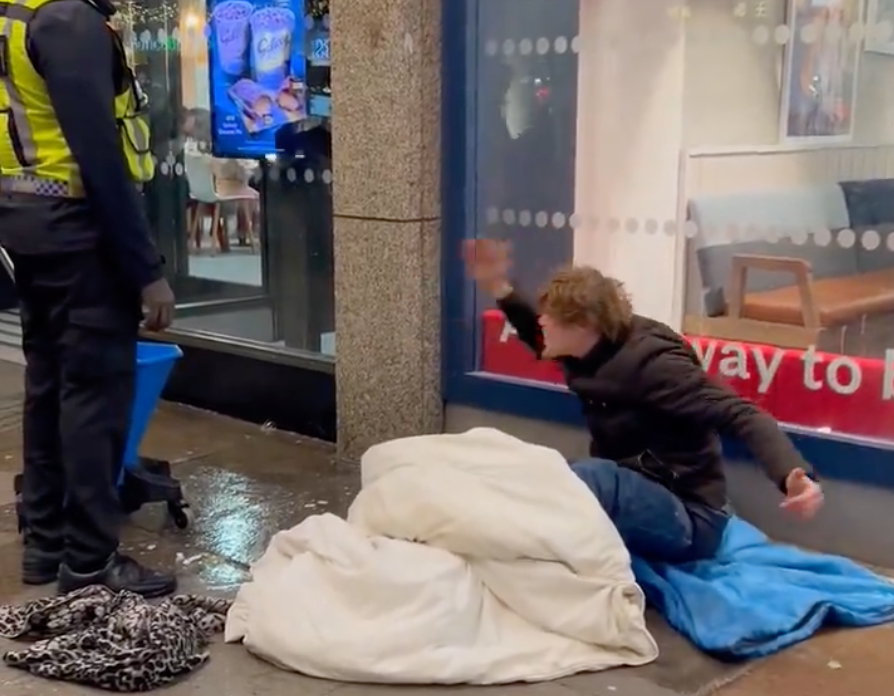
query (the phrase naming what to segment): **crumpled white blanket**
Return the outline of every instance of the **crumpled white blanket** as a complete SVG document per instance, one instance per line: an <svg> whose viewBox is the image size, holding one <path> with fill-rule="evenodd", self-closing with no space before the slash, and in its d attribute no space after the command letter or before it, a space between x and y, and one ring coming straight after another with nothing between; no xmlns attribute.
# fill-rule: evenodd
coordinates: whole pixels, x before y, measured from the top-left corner
<svg viewBox="0 0 894 696"><path fill-rule="evenodd" d="M283 668L318 677L357 682L397 683L484 684L548 680L578 672L649 663L659 652L644 622L644 596L634 580L629 555L608 516L557 451L524 442L494 429L477 428L462 434L403 438L372 447L362 458L362 489L350 508L347 521L330 514L310 517L296 527L276 534L228 612L225 640L242 641L249 651Z"/></svg>

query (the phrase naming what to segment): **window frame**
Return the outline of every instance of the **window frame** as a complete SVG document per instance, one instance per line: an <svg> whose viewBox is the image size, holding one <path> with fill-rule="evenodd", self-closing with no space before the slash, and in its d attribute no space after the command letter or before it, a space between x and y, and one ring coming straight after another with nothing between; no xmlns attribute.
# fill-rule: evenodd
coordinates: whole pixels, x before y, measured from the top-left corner
<svg viewBox="0 0 894 696"><path fill-rule="evenodd" d="M447 405L456 404L527 418L583 427L584 421L576 397L563 386L510 378L481 372L476 362L482 333L480 317L476 316L474 292L465 278L459 247L471 231L477 233L475 170L475 138L468 132L469 116L476 110L475 90L468 89L468 80L477 74L477 52L472 50L478 39L480 4L489 0L442 0L442 252L442 306L441 311L442 395ZM868 441L837 433L827 433L786 425L784 429L804 456L826 477L894 489L894 443ZM750 460L750 455L737 443L725 442L724 447L731 458Z"/></svg>

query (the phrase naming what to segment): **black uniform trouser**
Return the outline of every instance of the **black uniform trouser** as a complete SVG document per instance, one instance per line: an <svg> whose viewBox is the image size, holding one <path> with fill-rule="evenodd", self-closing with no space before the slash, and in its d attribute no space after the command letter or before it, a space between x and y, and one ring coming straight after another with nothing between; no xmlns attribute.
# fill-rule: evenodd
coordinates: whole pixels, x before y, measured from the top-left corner
<svg viewBox="0 0 894 696"><path fill-rule="evenodd" d="M20 303L24 353L27 362L23 434L24 438L23 507L29 530L28 543L47 551L64 551L64 561L76 572L100 570L117 549L122 518L117 485L129 424L135 377L135 355L140 313L139 298L117 278L110 263L97 250L39 255L12 254Z"/></svg>

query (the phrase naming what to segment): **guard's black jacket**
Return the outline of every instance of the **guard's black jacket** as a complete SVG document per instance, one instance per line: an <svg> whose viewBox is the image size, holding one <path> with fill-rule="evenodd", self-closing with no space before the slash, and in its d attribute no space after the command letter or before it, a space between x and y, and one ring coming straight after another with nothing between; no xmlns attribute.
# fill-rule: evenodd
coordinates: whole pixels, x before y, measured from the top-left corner
<svg viewBox="0 0 894 696"><path fill-rule="evenodd" d="M18 193L0 193L0 244L16 254L53 254L103 248L120 270L120 275L139 290L163 276L161 258L154 244L140 195L128 176L114 114L114 100L122 79L120 59L105 19L116 11L109 0L59 0L40 7L28 25L26 49L35 68L44 80L60 127L80 170L87 195L85 199L52 198Z"/></svg>
<svg viewBox="0 0 894 696"><path fill-rule="evenodd" d="M628 334L615 344L602 339L586 357L560 359L569 389L579 396L592 438L590 454L638 470L666 486L682 499L720 509L726 502L726 487L719 434L743 441L771 478L783 490L787 475L797 467L815 475L771 416L706 374L692 348L684 338L664 324L636 315ZM519 335L540 357L542 336L535 310L515 293L498 304Z"/></svg>

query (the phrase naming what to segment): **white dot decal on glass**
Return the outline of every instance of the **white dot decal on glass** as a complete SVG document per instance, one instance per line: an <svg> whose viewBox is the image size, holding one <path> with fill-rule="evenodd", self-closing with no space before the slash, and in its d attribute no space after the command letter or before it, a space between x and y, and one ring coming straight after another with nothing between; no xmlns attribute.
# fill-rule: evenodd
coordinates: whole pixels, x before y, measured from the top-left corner
<svg viewBox="0 0 894 696"><path fill-rule="evenodd" d="M856 242L856 236L853 230L848 228L844 228L838 233L837 240L838 244L841 248L848 249L853 248Z"/></svg>
<svg viewBox="0 0 894 696"><path fill-rule="evenodd" d="M812 24L808 24L801 29L800 36L801 42L808 45L816 42L819 39L820 29Z"/></svg>
<svg viewBox="0 0 894 696"><path fill-rule="evenodd" d="M166 163L167 163L169 167L173 167L176 161L176 158L173 153L169 153L166 157Z"/></svg>
<svg viewBox="0 0 894 696"><path fill-rule="evenodd" d="M286 177L289 182L294 183L297 181L297 174L294 168L291 167L287 170Z"/></svg>
<svg viewBox="0 0 894 696"><path fill-rule="evenodd" d="M152 33L148 30L144 30L140 35L140 39L141 43L148 44L152 41Z"/></svg>
<svg viewBox="0 0 894 696"><path fill-rule="evenodd" d="M644 231L648 234L653 235L658 232L659 225L658 221L654 219L647 219L644 224Z"/></svg>
<svg viewBox="0 0 894 696"><path fill-rule="evenodd" d="M531 39L525 38L520 41L518 46L520 55L530 55L533 51L534 46Z"/></svg>
<svg viewBox="0 0 894 696"><path fill-rule="evenodd" d="M770 36L770 32L768 27L764 25L760 25L755 27L752 33L752 42L758 45L763 45L768 43Z"/></svg>
<svg viewBox="0 0 894 696"><path fill-rule="evenodd" d="M677 224L675 220L671 220L669 219L664 222L662 226L663 231L666 236L672 237L676 236L677 230Z"/></svg>
<svg viewBox="0 0 894 696"><path fill-rule="evenodd" d="M165 43L167 39L167 32L163 29L159 29L157 33L157 39L159 43Z"/></svg>
<svg viewBox="0 0 894 696"><path fill-rule="evenodd" d="M164 175L168 175L170 170L170 166L167 161L164 161L160 166L160 170L163 176Z"/></svg>
<svg viewBox="0 0 894 696"><path fill-rule="evenodd" d="M505 209L502 214L502 219L505 224L510 225L515 224L515 212L510 209Z"/></svg>
<svg viewBox="0 0 894 696"><path fill-rule="evenodd" d="M798 228L791 231L791 240L793 244L798 245L803 245L807 243L808 239L808 233L806 229Z"/></svg>
<svg viewBox="0 0 894 696"><path fill-rule="evenodd" d="M699 232L699 228L696 222L692 220L687 220L684 224L684 231L685 237L691 239L696 237Z"/></svg>
<svg viewBox="0 0 894 696"><path fill-rule="evenodd" d="M489 56L495 56L499 49L498 42L492 39L485 42L485 54Z"/></svg>
<svg viewBox="0 0 894 696"><path fill-rule="evenodd" d="M574 36L571 42L571 49L573 53L580 53L580 42L581 44L580 36Z"/></svg>
<svg viewBox="0 0 894 696"><path fill-rule="evenodd" d="M628 218L625 222L624 227L627 233L635 233L639 228L639 221L634 218Z"/></svg>
<svg viewBox="0 0 894 696"><path fill-rule="evenodd" d="M556 229L560 229L564 227L566 223L566 217L562 212L558 212L553 214L552 219L552 226Z"/></svg>
<svg viewBox="0 0 894 696"><path fill-rule="evenodd" d="M783 24L775 27L773 34L774 40L777 45L786 45L789 41L791 37L791 31L788 25Z"/></svg>
<svg viewBox="0 0 894 696"><path fill-rule="evenodd" d="M890 233L887 238L886 242L886 246L888 250L894 252L894 233Z"/></svg>
<svg viewBox="0 0 894 696"><path fill-rule="evenodd" d="M567 38L563 37L556 37L554 44L554 49L557 54L563 54L567 52L569 45Z"/></svg>
<svg viewBox="0 0 894 696"><path fill-rule="evenodd" d="M621 227L621 221L617 218L613 217L608 220L607 229L611 232L617 232Z"/></svg>
<svg viewBox="0 0 894 696"><path fill-rule="evenodd" d="M518 220L520 225L524 227L530 226L532 221L532 213L527 210L523 210L519 212Z"/></svg>
<svg viewBox="0 0 894 696"><path fill-rule="evenodd" d="M279 181L280 177L280 171L279 167L274 165L270 169L269 173L269 177L271 181Z"/></svg>
<svg viewBox="0 0 894 696"><path fill-rule="evenodd" d="M175 177L176 176L182 176L183 174L183 165L179 162L177 162L174 168Z"/></svg>
<svg viewBox="0 0 894 696"><path fill-rule="evenodd" d="M573 229L580 229L582 222L582 218L578 213L574 213L569 216L568 222L569 226Z"/></svg>
<svg viewBox="0 0 894 696"><path fill-rule="evenodd" d="M537 54L544 55L548 53L550 48L551 43L549 39L544 37L542 37L537 40L536 46Z"/></svg>
<svg viewBox="0 0 894 696"><path fill-rule="evenodd" d="M548 213L544 211L541 211L536 214L535 219L535 223L538 227L542 228L546 227L549 221L549 217Z"/></svg>
<svg viewBox="0 0 894 696"><path fill-rule="evenodd" d="M836 43L840 43L844 35L844 28L840 21L833 21L826 26L824 33L824 41L835 44Z"/></svg>
<svg viewBox="0 0 894 696"><path fill-rule="evenodd" d="M515 50L515 44L514 40L510 39L506 39L503 44L502 49L504 55L509 56L514 54Z"/></svg>
<svg viewBox="0 0 894 696"><path fill-rule="evenodd" d="M325 169L322 173L322 179L323 183L327 185L331 185L333 179L333 175L331 169Z"/></svg>
<svg viewBox="0 0 894 696"><path fill-rule="evenodd" d="M865 231L861 236L861 243L864 249L871 251L878 249L881 243L881 239L879 233L875 230L870 229Z"/></svg>
<svg viewBox="0 0 894 696"><path fill-rule="evenodd" d="M304 179L306 183L313 183L315 179L315 174L313 170L308 168L304 172Z"/></svg>
<svg viewBox="0 0 894 696"><path fill-rule="evenodd" d="M832 237L830 229L818 229L814 231L813 240L817 246L824 247L828 246L831 242Z"/></svg>
<svg viewBox="0 0 894 696"><path fill-rule="evenodd" d="M486 219L488 224L496 224L499 220L500 215L499 210L495 207L489 207L486 212Z"/></svg>

